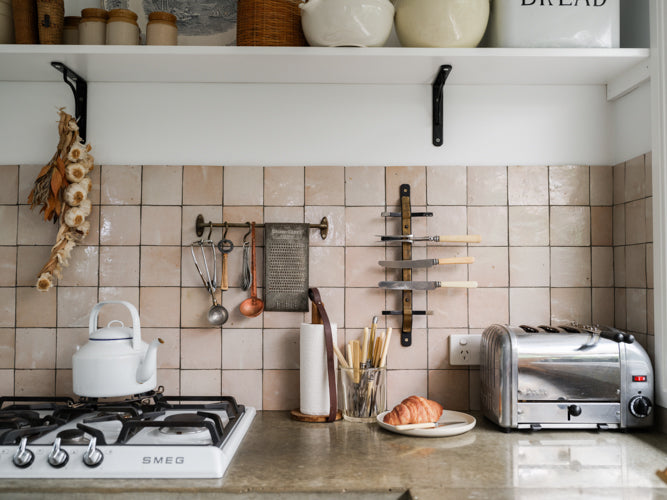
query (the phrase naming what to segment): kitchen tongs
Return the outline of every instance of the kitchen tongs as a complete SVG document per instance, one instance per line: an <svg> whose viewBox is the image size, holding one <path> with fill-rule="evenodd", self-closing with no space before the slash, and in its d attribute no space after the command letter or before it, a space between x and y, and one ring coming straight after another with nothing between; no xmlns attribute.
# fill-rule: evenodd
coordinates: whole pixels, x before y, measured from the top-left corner
<svg viewBox="0 0 667 500"><path fill-rule="evenodd" d="M441 242L464 243L478 243L482 240L480 235L447 235L425 236L414 236L412 233L407 235L378 235L382 241L392 242L392 241L404 243L411 243L420 241Z"/></svg>

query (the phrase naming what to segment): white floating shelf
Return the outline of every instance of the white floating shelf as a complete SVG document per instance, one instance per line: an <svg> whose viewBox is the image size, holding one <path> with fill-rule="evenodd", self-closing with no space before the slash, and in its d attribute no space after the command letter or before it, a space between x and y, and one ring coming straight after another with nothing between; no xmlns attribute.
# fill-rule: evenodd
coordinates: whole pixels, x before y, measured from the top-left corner
<svg viewBox="0 0 667 500"><path fill-rule="evenodd" d="M51 82L62 80L62 75L50 65L50 61L61 61L89 82L249 83L388 84L431 84L440 65L451 64L453 68L446 85L605 85L622 77L627 72L648 63L649 49L513 49L491 48L459 49L277 47L93 46L0 45L0 81Z"/></svg>

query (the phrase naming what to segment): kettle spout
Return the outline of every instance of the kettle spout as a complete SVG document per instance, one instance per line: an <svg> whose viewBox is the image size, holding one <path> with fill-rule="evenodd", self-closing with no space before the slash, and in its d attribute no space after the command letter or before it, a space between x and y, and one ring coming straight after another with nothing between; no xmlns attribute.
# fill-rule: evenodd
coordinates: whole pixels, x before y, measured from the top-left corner
<svg viewBox="0 0 667 500"><path fill-rule="evenodd" d="M150 343L147 350L144 358L137 369L136 379L138 383L143 383L147 381L156 373L157 367L157 349L159 345L164 343L163 339L157 338Z"/></svg>

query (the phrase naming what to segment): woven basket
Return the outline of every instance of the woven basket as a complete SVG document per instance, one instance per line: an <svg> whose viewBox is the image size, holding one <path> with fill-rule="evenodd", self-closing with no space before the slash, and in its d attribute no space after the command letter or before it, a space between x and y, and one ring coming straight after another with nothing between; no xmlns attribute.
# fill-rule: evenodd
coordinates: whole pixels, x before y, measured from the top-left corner
<svg viewBox="0 0 667 500"><path fill-rule="evenodd" d="M64 14L64 0L37 0L38 29L39 33L39 42L42 44L63 44Z"/></svg>
<svg viewBox="0 0 667 500"><path fill-rule="evenodd" d="M298 6L301 0L238 0L237 15L237 45L242 46L305 46L306 42L301 25L300 10Z"/></svg>
<svg viewBox="0 0 667 500"><path fill-rule="evenodd" d="M15 41L18 44L35 44L39 43L37 23L37 10L35 0L12 0L12 8L14 25Z"/></svg>

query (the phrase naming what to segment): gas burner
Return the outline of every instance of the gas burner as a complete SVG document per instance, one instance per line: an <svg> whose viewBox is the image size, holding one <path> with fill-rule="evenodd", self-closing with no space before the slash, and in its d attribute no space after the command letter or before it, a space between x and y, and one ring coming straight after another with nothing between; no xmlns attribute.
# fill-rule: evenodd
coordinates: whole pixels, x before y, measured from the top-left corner
<svg viewBox="0 0 667 500"><path fill-rule="evenodd" d="M43 422L38 413L34 411L24 410L20 411L4 411L0 413L0 428L5 429L18 429L42 425Z"/></svg>
<svg viewBox="0 0 667 500"><path fill-rule="evenodd" d="M120 421L134 417L134 416L131 412L123 411L101 411L96 414L88 418L84 419L84 423L89 423L111 421L118 420Z"/></svg>
<svg viewBox="0 0 667 500"><path fill-rule="evenodd" d="M56 437L61 438L61 445L88 445L90 440L85 437L84 431L77 428L71 428L59 432Z"/></svg>
<svg viewBox="0 0 667 500"><path fill-rule="evenodd" d="M167 396L157 393L139 395L123 400L77 400L57 398L0 397L0 481L4 478L164 478L181 477L185 478L222 477L242 439L248 430L255 414L255 409L238 404L232 396Z"/></svg>
<svg viewBox="0 0 667 500"><path fill-rule="evenodd" d="M172 435L193 434L207 431L206 427L204 426L205 416L193 413L179 413L170 415L164 418L161 422L168 422L168 425L159 428L159 432ZM193 425L193 426L179 426L180 423ZM201 426L194 426L194 425L201 422Z"/></svg>

